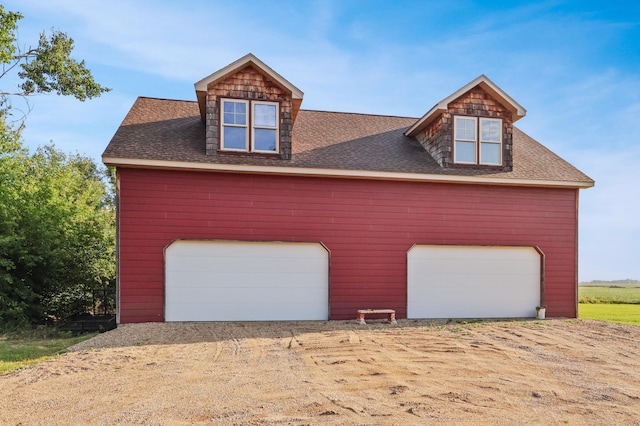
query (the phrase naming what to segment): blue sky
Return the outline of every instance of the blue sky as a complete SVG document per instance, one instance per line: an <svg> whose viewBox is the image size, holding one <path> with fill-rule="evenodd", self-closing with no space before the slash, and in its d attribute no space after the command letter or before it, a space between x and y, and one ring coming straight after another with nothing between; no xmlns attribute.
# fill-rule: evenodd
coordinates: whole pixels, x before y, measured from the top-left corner
<svg viewBox="0 0 640 426"><path fill-rule="evenodd" d="M19 39L22 46L36 45L39 32L54 28L68 33L75 41L74 57L84 59L98 81L114 90L98 99L85 102L43 94L32 98L24 139L31 148L53 141L58 148L98 159L137 96L195 100L194 83L250 51L306 93L302 108L419 117L439 101L483 73L527 109L527 116L517 122L517 126L596 180L596 186L580 193L579 280L640 278L640 179L637 173L640 163L640 3L629 1L444 1L268 1L142 0L136 1L4 0L5 8L26 15L19 23ZM11 90L12 79L4 77L2 90Z"/></svg>

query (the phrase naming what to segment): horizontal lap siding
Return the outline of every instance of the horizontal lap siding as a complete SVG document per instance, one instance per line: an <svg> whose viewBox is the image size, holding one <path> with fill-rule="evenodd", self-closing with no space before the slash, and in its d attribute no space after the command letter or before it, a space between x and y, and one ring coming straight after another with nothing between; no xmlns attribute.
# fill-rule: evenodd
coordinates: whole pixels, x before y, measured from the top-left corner
<svg viewBox="0 0 640 426"><path fill-rule="evenodd" d="M120 182L120 322L162 321L164 305L164 271L163 248L175 239L216 239L274 241L316 241L324 243L330 252L330 319L352 319L358 308L394 308L400 318L406 317L406 252L415 244L441 244L516 245L539 246L546 255L547 315L575 317L576 249L576 190L563 189L358 180L129 169L119 169Z"/></svg>

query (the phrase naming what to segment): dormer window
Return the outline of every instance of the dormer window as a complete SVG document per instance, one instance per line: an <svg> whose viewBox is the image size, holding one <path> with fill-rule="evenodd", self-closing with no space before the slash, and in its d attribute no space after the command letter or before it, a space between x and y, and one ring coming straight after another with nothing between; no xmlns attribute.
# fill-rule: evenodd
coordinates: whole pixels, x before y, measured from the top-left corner
<svg viewBox="0 0 640 426"><path fill-rule="evenodd" d="M502 149L502 120L493 118L458 116L454 116L454 163L462 164L501 165L502 161L501 155Z"/></svg>
<svg viewBox="0 0 640 426"><path fill-rule="evenodd" d="M278 126L279 120L279 104L274 102L234 99L221 99L220 117L221 131L220 150L225 151L252 152L261 153L279 153L279 130Z"/></svg>

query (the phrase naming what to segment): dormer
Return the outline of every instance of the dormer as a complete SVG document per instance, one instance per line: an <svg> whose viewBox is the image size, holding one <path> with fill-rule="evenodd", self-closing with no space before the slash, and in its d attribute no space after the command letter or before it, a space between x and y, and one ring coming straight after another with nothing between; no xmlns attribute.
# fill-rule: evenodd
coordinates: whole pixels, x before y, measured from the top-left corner
<svg viewBox="0 0 640 426"><path fill-rule="evenodd" d="M405 132L405 136L414 136L436 161L444 168L478 168L511 171L513 167L513 123L526 115L526 110L484 75L482 75L438 103Z"/></svg>
<svg viewBox="0 0 640 426"><path fill-rule="evenodd" d="M265 64L252 54L248 54L196 83L195 87L201 119L206 124L206 155L244 155L269 157L287 160L291 158L291 148L292 128L303 98L303 92Z"/></svg>

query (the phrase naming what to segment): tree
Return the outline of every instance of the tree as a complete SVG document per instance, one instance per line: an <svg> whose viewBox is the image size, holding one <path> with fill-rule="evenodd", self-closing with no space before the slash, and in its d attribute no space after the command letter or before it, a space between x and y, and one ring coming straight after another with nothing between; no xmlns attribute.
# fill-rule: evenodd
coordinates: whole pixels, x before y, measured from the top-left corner
<svg viewBox="0 0 640 426"><path fill-rule="evenodd" d="M0 90L0 108L5 112L11 109L10 97L17 96L25 99L32 94L53 92L59 95L72 96L82 101L96 97L111 90L97 83L85 65L84 60L79 62L71 57L74 42L67 34L53 29L50 35L41 33L37 47L20 48L16 35L17 23L24 16L18 12L5 11L4 6L0 5L0 63L2 67L0 78L4 77L19 65L18 77L22 80L14 90Z"/></svg>
<svg viewBox="0 0 640 426"><path fill-rule="evenodd" d="M106 170L91 159L80 155L66 155L50 144L38 149L33 155L23 149L3 158L0 164L0 196L3 200L0 218L0 321L16 323L23 322L40 323L49 318L60 318L86 309L87 293L99 288L104 289L113 287L115 274L115 210L112 203L113 187L107 183Z"/></svg>
<svg viewBox="0 0 640 426"><path fill-rule="evenodd" d="M24 126L24 115L17 126L10 122L12 97L26 98L33 94L54 92L59 95L73 96L82 101L98 96L110 90L96 83L83 62L72 59L73 40L64 33L55 30L48 36L42 32L37 47L21 49L16 38L17 22L24 17L18 12L6 11L0 4L0 79L18 67L20 82L14 90L0 90L0 326L9 323L40 323L49 318L61 318L77 309L86 310L86 294L89 288L114 288L115 268L115 216L113 179L104 167L81 155L67 155L51 145L40 147L33 155L22 145L21 132Z"/></svg>

